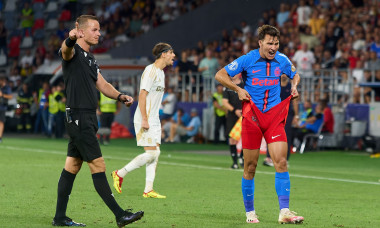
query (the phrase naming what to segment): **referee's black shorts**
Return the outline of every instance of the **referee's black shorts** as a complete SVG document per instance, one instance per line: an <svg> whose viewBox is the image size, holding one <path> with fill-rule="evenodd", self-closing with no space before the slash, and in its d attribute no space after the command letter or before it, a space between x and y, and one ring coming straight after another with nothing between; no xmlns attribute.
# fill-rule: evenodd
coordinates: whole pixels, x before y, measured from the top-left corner
<svg viewBox="0 0 380 228"><path fill-rule="evenodd" d="M98 128L98 123L95 111L72 111L71 117L73 122L69 123L65 120L66 129L68 134L70 138L68 145L68 149L67 156L72 157L80 158L84 161L91 161L102 156L99 144L96 135Z"/></svg>

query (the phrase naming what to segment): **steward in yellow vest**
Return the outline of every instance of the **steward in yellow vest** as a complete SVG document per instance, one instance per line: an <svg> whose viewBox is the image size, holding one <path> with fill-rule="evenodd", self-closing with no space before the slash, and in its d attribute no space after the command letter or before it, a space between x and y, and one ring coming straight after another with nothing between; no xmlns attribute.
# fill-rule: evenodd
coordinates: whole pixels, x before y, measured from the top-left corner
<svg viewBox="0 0 380 228"><path fill-rule="evenodd" d="M107 97L101 93L100 94L99 108L100 110L100 127L98 131L98 133L100 136L100 143L104 145L108 145L110 141L111 127L112 124L114 120L115 116L120 110L120 103L113 99Z"/></svg>

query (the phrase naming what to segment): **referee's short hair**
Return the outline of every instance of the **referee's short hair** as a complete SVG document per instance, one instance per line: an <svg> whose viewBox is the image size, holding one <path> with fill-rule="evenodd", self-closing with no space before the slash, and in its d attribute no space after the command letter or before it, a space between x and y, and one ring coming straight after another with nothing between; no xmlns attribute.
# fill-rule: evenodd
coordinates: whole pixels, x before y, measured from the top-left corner
<svg viewBox="0 0 380 228"><path fill-rule="evenodd" d="M152 53L155 58L158 59L161 57L162 53L164 53L170 50L174 50L173 49L168 43L159 42L161 43L157 43L152 50Z"/></svg>
<svg viewBox="0 0 380 228"><path fill-rule="evenodd" d="M76 23L78 23L78 27L81 27L86 24L88 20L94 20L99 21L97 17L92 15L83 15L79 16L76 20Z"/></svg>
<svg viewBox="0 0 380 228"><path fill-rule="evenodd" d="M273 37L277 37L278 39L280 38L280 34L279 30L275 27L270 25L264 25L258 28L258 39L260 40L264 40L265 36L265 35L269 35Z"/></svg>

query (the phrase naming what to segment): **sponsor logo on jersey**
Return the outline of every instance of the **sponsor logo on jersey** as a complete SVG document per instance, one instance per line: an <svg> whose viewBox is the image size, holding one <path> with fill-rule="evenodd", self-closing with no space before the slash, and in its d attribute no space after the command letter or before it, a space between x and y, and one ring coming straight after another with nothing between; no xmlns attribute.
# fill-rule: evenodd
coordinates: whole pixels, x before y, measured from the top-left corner
<svg viewBox="0 0 380 228"><path fill-rule="evenodd" d="M236 70L238 67L238 63L236 60L232 62L228 65L228 69L232 71Z"/></svg>
<svg viewBox="0 0 380 228"><path fill-rule="evenodd" d="M165 88L164 87L158 86L156 89L157 92L164 92Z"/></svg>
<svg viewBox="0 0 380 228"><path fill-rule="evenodd" d="M257 78L253 78L252 83L252 85L267 86L275 85L279 84L279 79L269 79L261 80Z"/></svg>

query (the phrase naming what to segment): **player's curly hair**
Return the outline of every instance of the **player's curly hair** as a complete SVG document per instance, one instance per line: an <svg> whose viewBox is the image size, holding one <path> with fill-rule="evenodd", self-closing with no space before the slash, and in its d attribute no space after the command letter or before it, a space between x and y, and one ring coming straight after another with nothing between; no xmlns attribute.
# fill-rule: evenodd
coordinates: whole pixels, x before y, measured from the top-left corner
<svg viewBox="0 0 380 228"><path fill-rule="evenodd" d="M78 23L78 27L82 27L83 25L87 23L88 20L92 20L99 21L97 17L92 15L83 15L79 16L76 20L77 25Z"/></svg>
<svg viewBox="0 0 380 228"><path fill-rule="evenodd" d="M278 39L280 38L280 34L279 30L275 27L270 25L264 25L258 28L258 39L260 40L264 40L265 36L265 35L269 35L273 37L277 37Z"/></svg>
<svg viewBox="0 0 380 228"><path fill-rule="evenodd" d="M167 43L159 42L161 43L157 43L152 50L153 57L154 55L156 59L159 59L161 57L162 53L164 53L168 51L174 49Z"/></svg>

